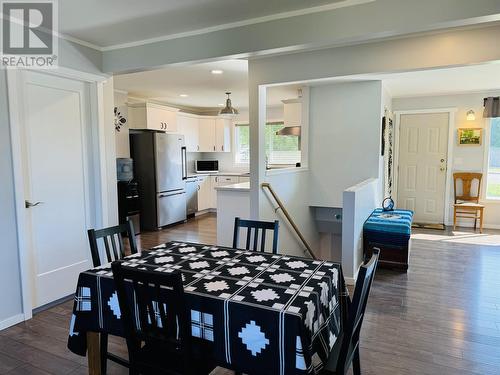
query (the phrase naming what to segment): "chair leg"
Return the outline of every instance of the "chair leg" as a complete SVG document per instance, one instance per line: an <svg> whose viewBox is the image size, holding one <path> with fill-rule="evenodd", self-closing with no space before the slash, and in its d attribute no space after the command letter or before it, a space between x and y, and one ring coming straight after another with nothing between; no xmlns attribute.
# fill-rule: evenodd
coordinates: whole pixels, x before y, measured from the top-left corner
<svg viewBox="0 0 500 375"><path fill-rule="evenodd" d="M477 227L477 217L478 211L476 211L474 221L474 231L476 231Z"/></svg>
<svg viewBox="0 0 500 375"><path fill-rule="evenodd" d="M353 374L356 375L361 375L360 360L359 345L358 347L354 353L353 362Z"/></svg>
<svg viewBox="0 0 500 375"><path fill-rule="evenodd" d="M484 209L481 209L480 212L480 231L481 235L483 231L483 221L484 213Z"/></svg>
<svg viewBox="0 0 500 375"><path fill-rule="evenodd" d="M108 335L101 332L100 337L100 352L101 370L101 374L104 375L107 373L107 359L108 339Z"/></svg>
<svg viewBox="0 0 500 375"><path fill-rule="evenodd" d="M456 228L457 219L456 212L456 207L454 207L454 213L453 230L457 229Z"/></svg>

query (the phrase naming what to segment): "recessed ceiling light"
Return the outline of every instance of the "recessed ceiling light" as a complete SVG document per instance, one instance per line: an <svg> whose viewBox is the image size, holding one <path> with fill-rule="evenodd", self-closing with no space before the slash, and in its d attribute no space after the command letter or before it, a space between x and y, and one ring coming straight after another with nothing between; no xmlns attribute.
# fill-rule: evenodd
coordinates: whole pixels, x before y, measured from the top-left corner
<svg viewBox="0 0 500 375"><path fill-rule="evenodd" d="M223 103L219 103L218 105L219 107L223 107L225 105Z"/></svg>
<svg viewBox="0 0 500 375"><path fill-rule="evenodd" d="M181 94L178 96L185 98L189 96L188 94Z"/></svg>
<svg viewBox="0 0 500 375"><path fill-rule="evenodd" d="M211 70L211 73L215 75L219 75L224 73L223 70L218 69L215 69Z"/></svg>

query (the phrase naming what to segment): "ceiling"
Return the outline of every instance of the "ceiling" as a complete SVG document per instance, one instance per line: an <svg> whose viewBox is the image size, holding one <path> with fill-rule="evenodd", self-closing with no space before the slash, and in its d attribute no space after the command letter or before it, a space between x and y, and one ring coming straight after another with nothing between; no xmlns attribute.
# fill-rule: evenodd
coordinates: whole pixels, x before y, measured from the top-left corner
<svg viewBox="0 0 500 375"><path fill-rule="evenodd" d="M157 70L114 76L114 85L116 89L127 91L129 95L186 107L194 107L202 109L212 109L217 107L221 104L225 104L226 91L232 92L231 97L233 106L237 108L248 108L248 62L244 60L228 60L216 62L178 66L170 66ZM274 87L268 94L268 106L281 106L281 100L297 97L297 85ZM210 74L213 69L223 70L223 74L219 75ZM181 97L184 93L188 97Z"/></svg>
<svg viewBox="0 0 500 375"><path fill-rule="evenodd" d="M64 0L58 2L59 10L59 27L61 34L69 36L92 44L101 47L106 47L188 32L238 22L253 20L263 17L290 16L295 13L285 14L289 12L307 12L320 11L329 7L347 6L358 2L351 0L141 0Z"/></svg>
<svg viewBox="0 0 500 375"><path fill-rule="evenodd" d="M244 60L227 60L216 62L178 66L171 66L158 70L114 76L114 84L116 89L127 91L129 95L186 107L195 107L202 110L215 108L225 103L225 91L232 91L232 104L237 108L248 108L248 62ZM343 77L307 83L309 85L320 85L335 82L345 82L375 80L382 80L393 98L405 97L448 94L465 92L496 90L500 87L500 64L485 64L480 65L400 73L363 75ZM281 101L285 99L296 98L299 84L283 86L274 86L268 90L267 104L272 107L281 105ZM219 76L211 74L212 69L220 69L225 72ZM187 97L181 97L180 94L187 94Z"/></svg>
<svg viewBox="0 0 500 375"><path fill-rule="evenodd" d="M388 88L393 97L404 97L430 95L440 95L466 92L496 90L500 89L500 64L486 64L484 65L479 65L451 68L422 71L384 75L380 77Z"/></svg>
<svg viewBox="0 0 500 375"><path fill-rule="evenodd" d="M367 74L347 76L308 82L310 86L329 84L336 82L346 82L379 80L383 81L384 85L388 90L393 98L404 97L427 96L451 94L496 90L500 89L500 63L487 64L417 71L397 73Z"/></svg>

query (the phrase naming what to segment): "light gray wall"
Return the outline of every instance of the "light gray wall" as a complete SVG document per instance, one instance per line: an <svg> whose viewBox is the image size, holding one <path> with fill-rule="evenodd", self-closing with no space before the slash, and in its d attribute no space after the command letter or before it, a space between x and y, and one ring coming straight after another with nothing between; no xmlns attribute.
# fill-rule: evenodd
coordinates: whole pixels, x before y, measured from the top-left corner
<svg viewBox="0 0 500 375"><path fill-rule="evenodd" d="M484 132L489 130L489 121L482 118L483 106L483 98L490 96L500 96L500 90L493 91L465 94L433 96L409 98L397 98L393 99L393 111L414 110L420 110L440 108L457 108L453 134L453 159L448 161L448 168L451 168L453 172L465 171L470 172L479 172L486 173L485 166L485 148L484 143L480 146L458 146L458 134L457 129L463 127L482 128ZM493 228L500 228L500 207L498 202L493 201L484 201L485 209L485 226ZM466 121L466 112L471 109L474 110L476 115L476 121ZM463 220L459 222L460 225L471 226L473 220ZM453 190L452 183L450 183L450 189L447 193L452 201L453 197ZM448 207L450 220L453 218L452 211L452 206ZM483 180L483 188L485 184Z"/></svg>
<svg viewBox="0 0 500 375"><path fill-rule="evenodd" d="M22 313L22 307L20 274L15 205L12 154L10 139L9 112L7 98L6 71L0 69L0 214L0 236L1 240L0 251L0 302L0 327L3 321Z"/></svg>
<svg viewBox="0 0 500 375"><path fill-rule="evenodd" d="M316 206L335 207L342 207L342 197L345 189L369 178L379 178L379 172L381 129L381 117L382 85L380 81L369 81L316 86L311 88L310 111L310 127L309 132L310 140L309 159L310 157L309 203Z"/></svg>
<svg viewBox="0 0 500 375"><path fill-rule="evenodd" d="M406 34L494 21L499 19L500 6L497 0L377 0L365 4L285 18L222 30L217 30L200 35L194 35L164 40L144 45L125 47L104 52L103 63L105 72L118 72L135 71L143 67L149 69L168 64L190 61L198 61L223 57L250 57L281 52L291 53L298 50L323 48L383 38L399 36Z"/></svg>

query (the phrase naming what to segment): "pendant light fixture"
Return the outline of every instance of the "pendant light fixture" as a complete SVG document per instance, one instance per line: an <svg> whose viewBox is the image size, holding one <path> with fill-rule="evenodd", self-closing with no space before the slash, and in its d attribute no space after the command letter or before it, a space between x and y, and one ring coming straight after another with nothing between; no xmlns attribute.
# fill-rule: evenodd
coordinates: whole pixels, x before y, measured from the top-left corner
<svg viewBox="0 0 500 375"><path fill-rule="evenodd" d="M227 97L226 102L226 106L220 110L219 114L226 114L235 115L239 113L237 109L233 107L232 106L232 105L230 97L231 92L226 92Z"/></svg>

